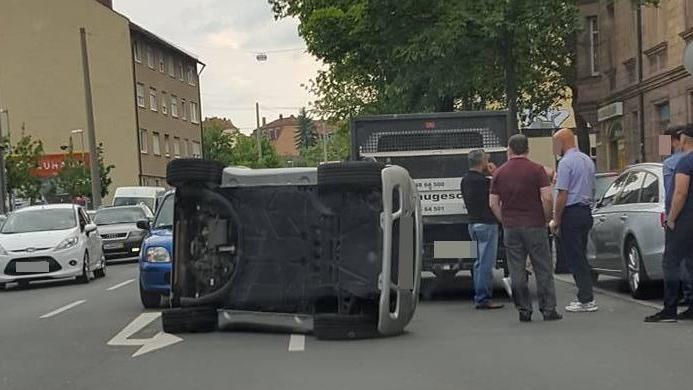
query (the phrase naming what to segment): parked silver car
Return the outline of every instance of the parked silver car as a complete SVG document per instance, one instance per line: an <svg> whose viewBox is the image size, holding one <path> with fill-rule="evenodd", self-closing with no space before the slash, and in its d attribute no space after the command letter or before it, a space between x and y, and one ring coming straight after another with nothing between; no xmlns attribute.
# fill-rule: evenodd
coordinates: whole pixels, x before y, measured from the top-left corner
<svg viewBox="0 0 693 390"><path fill-rule="evenodd" d="M590 232L587 251L588 260L592 267L595 279L601 274L621 277L625 280L633 297L638 298L643 296L647 281L662 280L662 269L661 264L664 247L664 193L662 171L662 163L645 163L628 167L609 187L593 209L594 225Z"/></svg>

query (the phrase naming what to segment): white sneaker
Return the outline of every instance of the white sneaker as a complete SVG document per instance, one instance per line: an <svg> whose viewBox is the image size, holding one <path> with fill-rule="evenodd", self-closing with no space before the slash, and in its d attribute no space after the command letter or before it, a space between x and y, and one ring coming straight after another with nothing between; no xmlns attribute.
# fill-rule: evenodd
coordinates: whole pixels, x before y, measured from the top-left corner
<svg viewBox="0 0 693 390"><path fill-rule="evenodd" d="M594 312L598 310L598 307L595 301L587 302L589 303L581 303L578 301L573 301L564 309L569 312Z"/></svg>

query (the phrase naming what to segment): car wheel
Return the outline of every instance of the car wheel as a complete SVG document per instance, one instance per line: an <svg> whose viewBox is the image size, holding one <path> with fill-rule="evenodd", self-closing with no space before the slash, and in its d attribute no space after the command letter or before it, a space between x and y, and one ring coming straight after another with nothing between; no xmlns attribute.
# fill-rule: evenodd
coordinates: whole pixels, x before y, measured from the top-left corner
<svg viewBox="0 0 693 390"><path fill-rule="evenodd" d="M144 307L148 309L152 309L159 308L161 304L161 294L156 292L145 291L140 281L139 285L139 289L141 301Z"/></svg>
<svg viewBox="0 0 693 390"><path fill-rule="evenodd" d="M162 324L164 332L176 334L179 333L201 333L212 332L216 330L218 326L218 313L216 308L212 307L193 307L191 308L177 308L164 310L162 313Z"/></svg>
<svg viewBox="0 0 693 390"><path fill-rule="evenodd" d="M328 314L320 314L315 316L314 321L314 328L313 332L316 338L323 340L349 340L373 338L378 336L377 325L377 316L364 314L354 315Z"/></svg>
<svg viewBox="0 0 693 390"><path fill-rule="evenodd" d="M219 185L221 182L224 166L219 162L201 159L173 159L167 166L167 183L175 188L187 183L202 183L206 184Z"/></svg>
<svg viewBox="0 0 693 390"><path fill-rule="evenodd" d="M646 294L647 280L646 271L642 261L641 253L635 239L628 242L626 249L626 279L629 291L633 298L640 299L644 298Z"/></svg>
<svg viewBox="0 0 693 390"><path fill-rule="evenodd" d="M81 275L76 278L79 283L88 284L90 280L89 277L89 272L88 268L89 260L89 254L85 253L83 261L82 271Z"/></svg>
<svg viewBox="0 0 693 390"><path fill-rule="evenodd" d="M94 271L94 274L95 278L104 278L106 275L106 262L107 261L103 260L102 266L98 269Z"/></svg>
<svg viewBox="0 0 693 390"><path fill-rule="evenodd" d="M6 288L6 283L0 283L0 291L5 290Z"/></svg>
<svg viewBox="0 0 693 390"><path fill-rule="evenodd" d="M346 162L322 164L318 168L318 190L322 193L338 192L343 190L352 191L364 191L379 190L382 186L382 170L386 167L382 163L366 161L351 161Z"/></svg>

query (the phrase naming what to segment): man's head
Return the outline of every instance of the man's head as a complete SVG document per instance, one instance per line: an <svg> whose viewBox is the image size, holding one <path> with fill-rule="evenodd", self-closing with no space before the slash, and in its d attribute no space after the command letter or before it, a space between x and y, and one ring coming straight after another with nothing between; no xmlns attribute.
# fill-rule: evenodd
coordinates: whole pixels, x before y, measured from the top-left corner
<svg viewBox="0 0 693 390"><path fill-rule="evenodd" d="M485 152L481 149L477 149L471 151L468 155L469 168L475 170L479 171L483 171L486 167L488 163L488 157Z"/></svg>
<svg viewBox="0 0 693 390"><path fill-rule="evenodd" d="M671 139L671 148L673 153L678 152L681 148L681 133L685 128L685 126L680 126L674 127L669 128L665 131L664 135L669 135Z"/></svg>
<svg viewBox="0 0 693 390"><path fill-rule="evenodd" d="M515 134L509 138L508 143L508 153L510 157L517 156L526 156L529 152L528 138L522 134Z"/></svg>
<svg viewBox="0 0 693 390"><path fill-rule="evenodd" d="M693 125L687 125L680 133L680 137L681 149L688 152L693 150Z"/></svg>
<svg viewBox="0 0 693 390"><path fill-rule="evenodd" d="M561 155L565 154L569 150L576 147L575 136L571 129L566 128L562 128L554 134L553 139L559 150Z"/></svg>

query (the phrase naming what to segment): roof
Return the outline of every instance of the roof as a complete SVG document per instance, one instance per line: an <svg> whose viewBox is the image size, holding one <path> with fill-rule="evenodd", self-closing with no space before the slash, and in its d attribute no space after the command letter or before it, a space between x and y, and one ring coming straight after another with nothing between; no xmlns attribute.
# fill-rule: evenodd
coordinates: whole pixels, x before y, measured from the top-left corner
<svg viewBox="0 0 693 390"><path fill-rule="evenodd" d="M171 49L183 54L194 60L201 65L205 65L199 58L197 55L184 49L169 41L157 35L133 22L130 19L130 29L140 33L151 39L159 42Z"/></svg>

